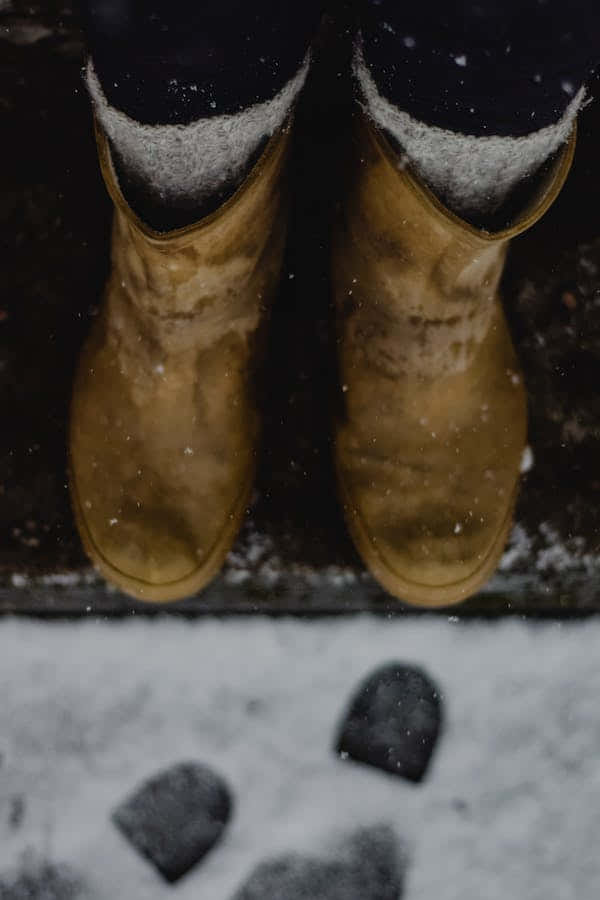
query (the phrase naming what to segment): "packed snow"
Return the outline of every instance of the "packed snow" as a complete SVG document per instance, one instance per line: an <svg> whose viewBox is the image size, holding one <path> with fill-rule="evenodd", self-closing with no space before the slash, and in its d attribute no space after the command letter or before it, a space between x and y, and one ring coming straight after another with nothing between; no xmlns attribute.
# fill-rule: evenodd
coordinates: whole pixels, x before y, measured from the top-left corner
<svg viewBox="0 0 600 900"><path fill-rule="evenodd" d="M54 863L80 876L82 900L159 900L170 890L182 900L228 900L257 863L287 851L323 852L351 829L378 823L392 825L411 856L406 889L406 900L549 900L596 900L600 875L597 836L600 830L600 620L564 624L529 624L519 620L482 623L440 619L388 619L365 616L310 621L255 618L113 622L44 623L4 619L0 624L0 877L11 871ZM143 780L175 762L188 760L208 764L227 781L235 797L234 816L222 842L174 888L168 888L153 868L132 849L110 821L111 810ZM445 725L426 782L417 786L372 768L336 758L332 750L339 722L358 683L375 668L391 660L418 664L437 682L443 693Z"/></svg>

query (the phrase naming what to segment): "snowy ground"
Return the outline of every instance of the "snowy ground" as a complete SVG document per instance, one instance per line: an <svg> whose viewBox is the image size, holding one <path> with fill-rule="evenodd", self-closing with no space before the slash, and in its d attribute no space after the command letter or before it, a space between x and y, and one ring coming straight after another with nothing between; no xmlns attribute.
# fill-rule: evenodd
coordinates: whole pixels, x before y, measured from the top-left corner
<svg viewBox="0 0 600 900"><path fill-rule="evenodd" d="M527 624L517 620L483 624L430 619L391 621L367 617L307 622L254 618L230 620L45 623L5 620L0 623L0 876L37 860L69 865L82 878L84 900L158 900L172 894L184 900L227 900L256 863L277 852L303 849L320 852L354 826L391 822L412 856L405 895L410 900L596 900L600 878L600 664L600 619L570 624ZM222 843L183 880L171 888L132 850L108 819L112 809L144 778L175 762L195 759L209 764L228 781L235 794L235 815ZM331 749L337 725L357 682L373 668L389 660L418 663L440 684L445 701L445 726L427 780L419 786L335 757Z"/></svg>

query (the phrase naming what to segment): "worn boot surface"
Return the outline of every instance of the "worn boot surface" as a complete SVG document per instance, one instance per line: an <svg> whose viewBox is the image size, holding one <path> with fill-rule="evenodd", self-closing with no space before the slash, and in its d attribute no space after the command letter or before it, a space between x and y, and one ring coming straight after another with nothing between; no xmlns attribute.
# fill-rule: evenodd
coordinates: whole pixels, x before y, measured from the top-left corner
<svg viewBox="0 0 600 900"><path fill-rule="evenodd" d="M574 139L546 173L526 211L496 234L476 229L450 212L402 164L401 157L364 117L358 117L354 151L335 250L334 273L338 331L340 392L335 451L339 488L349 529L368 568L389 592L406 602L428 606L448 605L464 599L485 582L495 569L510 529L526 435L526 396L521 373L497 291L509 239L532 225L543 214L561 189L572 159Z"/></svg>
<svg viewBox="0 0 600 900"><path fill-rule="evenodd" d="M105 576L123 590L142 600L163 601L184 597L203 587L218 571L241 523L253 484L259 426L256 398L256 371L269 304L279 276L285 234L286 194L283 185L289 138L289 126L275 135L242 187L222 208L194 225L164 234L153 232L136 217L119 190L105 137L98 133L101 168L115 207L112 242L112 267L102 309L82 353L73 392L70 447L71 495L79 529L86 551Z"/></svg>

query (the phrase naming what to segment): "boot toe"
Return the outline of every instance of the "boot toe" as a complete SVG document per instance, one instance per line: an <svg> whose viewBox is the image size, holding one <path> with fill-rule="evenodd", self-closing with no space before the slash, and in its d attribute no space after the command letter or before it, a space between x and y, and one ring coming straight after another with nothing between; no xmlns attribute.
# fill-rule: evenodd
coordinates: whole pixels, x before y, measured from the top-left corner
<svg viewBox="0 0 600 900"><path fill-rule="evenodd" d="M247 500L246 494L238 501L230 512L225 511L219 516L198 517L193 524L186 522L170 508L139 511L137 515L121 511L111 516L94 508L88 509L82 508L73 484L73 504L79 530L85 549L97 569L112 583L121 590L137 599L152 602L166 602L182 599L200 590L218 573L241 523Z"/></svg>
<svg viewBox="0 0 600 900"><path fill-rule="evenodd" d="M371 543L377 556L376 566L380 572L386 570L381 580L387 582L389 590L405 602L427 606L445 606L461 602L483 585L496 568L508 535L512 518L510 509L502 520L494 522L492 526L464 536L452 530L448 537L425 532L420 539L402 542L390 540L385 536L380 539L371 534Z"/></svg>
<svg viewBox="0 0 600 900"><path fill-rule="evenodd" d="M431 607L447 606L462 602L484 584L493 573L501 556L511 525L517 486L507 503L496 505L493 514L484 519L444 506L412 509L407 501L402 509L380 501L373 495L353 496L340 477L340 489L345 501L346 517L352 536L363 560L373 575L390 594L408 604Z"/></svg>
<svg viewBox="0 0 600 900"><path fill-rule="evenodd" d="M117 521L109 531L103 528L90 529L90 536L100 556L113 568L128 578L150 586L164 586L184 580L192 574L202 562L201 554L196 555L192 544L188 538L171 534L166 528L154 527L149 523L126 521Z"/></svg>

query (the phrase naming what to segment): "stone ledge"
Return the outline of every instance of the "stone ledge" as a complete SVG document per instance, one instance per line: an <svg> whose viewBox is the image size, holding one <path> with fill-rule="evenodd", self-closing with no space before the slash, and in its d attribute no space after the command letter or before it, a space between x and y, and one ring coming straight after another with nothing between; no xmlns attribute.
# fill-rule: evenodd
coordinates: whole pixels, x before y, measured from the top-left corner
<svg viewBox="0 0 600 900"><path fill-rule="evenodd" d="M90 568L33 575L26 572L15 572L0 579L0 613L58 616L108 616L169 614L184 615L245 614L253 612L301 615L346 614L367 611L393 616L427 612L401 604L385 593L359 565L313 567L305 564L282 565L277 557L266 553L257 559L255 553L242 555L239 547L231 556L220 576L202 593L183 601L167 605L153 605L136 602L109 585ZM497 573L477 595L460 606L432 612L457 617L512 615L559 617L594 613L600 609L600 557L579 552L577 538L572 548L552 539L538 542L538 550L532 551L535 541L517 524Z"/></svg>

